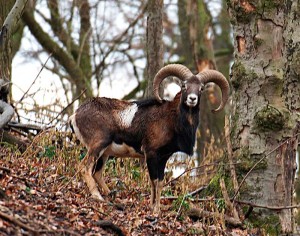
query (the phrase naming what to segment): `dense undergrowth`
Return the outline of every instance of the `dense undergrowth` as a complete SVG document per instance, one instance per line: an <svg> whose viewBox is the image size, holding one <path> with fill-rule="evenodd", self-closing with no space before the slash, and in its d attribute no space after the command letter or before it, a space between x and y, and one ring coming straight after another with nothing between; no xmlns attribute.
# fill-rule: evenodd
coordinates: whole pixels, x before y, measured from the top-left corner
<svg viewBox="0 0 300 236"><path fill-rule="evenodd" d="M0 235L246 235L250 232L254 235L260 235L259 231L251 228L245 229L229 227L224 218L225 206L223 199L215 199L213 192L206 196L190 195L194 190L201 190L207 180L215 173L216 165L210 163L208 158L201 168L195 168L196 163L194 158L183 159L178 157L169 161L166 176L166 185L163 190L162 213L158 220L152 217L149 205L150 191L147 170L141 166L139 160L128 158L118 159L110 158L106 164L105 179L107 184L112 191L111 195L106 197L107 202L99 202L90 198L88 191L78 172L78 164L84 156L86 151L74 138L71 133L65 133L52 130L45 130L33 139L25 152L21 153L16 147L1 143L0 174L1 193L0 206ZM211 216L204 216L192 219L188 212L193 208L215 213ZM194 172L189 171L174 180L172 169L181 165L186 171L194 168Z"/></svg>

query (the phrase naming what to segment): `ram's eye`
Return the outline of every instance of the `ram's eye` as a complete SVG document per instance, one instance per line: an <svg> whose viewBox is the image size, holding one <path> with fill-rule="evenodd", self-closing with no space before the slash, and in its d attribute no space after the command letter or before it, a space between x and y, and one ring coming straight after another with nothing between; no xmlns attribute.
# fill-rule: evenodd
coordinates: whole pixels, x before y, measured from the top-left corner
<svg viewBox="0 0 300 236"><path fill-rule="evenodd" d="M205 87L202 83L199 88L199 92L203 92L205 88Z"/></svg>
<svg viewBox="0 0 300 236"><path fill-rule="evenodd" d="M187 89L186 82L183 82L181 88L183 89L181 90L186 90Z"/></svg>

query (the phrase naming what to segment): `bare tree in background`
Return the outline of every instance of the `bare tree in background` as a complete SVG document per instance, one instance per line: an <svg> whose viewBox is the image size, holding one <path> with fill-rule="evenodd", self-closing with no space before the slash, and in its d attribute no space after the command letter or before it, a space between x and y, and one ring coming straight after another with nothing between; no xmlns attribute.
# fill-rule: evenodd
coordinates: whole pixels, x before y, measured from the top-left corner
<svg viewBox="0 0 300 236"><path fill-rule="evenodd" d="M250 216L250 220L255 221L256 226L271 230L270 234L293 233L293 210L287 207L293 204L293 189L296 166L296 152L299 136L300 85L299 81L300 73L299 67L300 57L300 5L299 1L286 0L282 1L232 1L228 2L234 34L235 61L232 68L233 100L234 105L231 120L231 138L233 146L233 153L236 161L247 164L237 165L238 172L243 176L249 173L240 192L240 198L245 201L270 207L282 207L282 210L275 211L268 209L255 209Z"/></svg>
<svg viewBox="0 0 300 236"><path fill-rule="evenodd" d="M147 61L146 76L148 85L146 92L146 96L149 97L153 95L153 90L152 83L155 76L158 71L163 65L163 43L162 39L163 33L163 0L149 0L148 3L147 31L146 38L147 42L146 46L147 56Z"/></svg>
<svg viewBox="0 0 300 236"><path fill-rule="evenodd" d="M216 64L214 54L213 41L208 31L212 32L212 17L209 11L206 3L202 0L184 0L182 1L178 1L178 6L179 26L181 34L181 39L183 62L186 65L196 72L199 72L208 69L216 69ZM207 146L211 143L213 139L217 140L223 135L224 119L224 111L220 113L216 114L211 113L212 107L217 104L220 98L220 94L217 88L210 86L202 96L206 97L206 99L201 99L200 110L201 114L200 119L200 136L198 140L198 148L200 155L200 159L203 159L207 153ZM214 142L216 147L220 146L219 142ZM226 64L229 66L229 60ZM228 71L224 73L228 75Z"/></svg>
<svg viewBox="0 0 300 236"><path fill-rule="evenodd" d="M142 20L145 10L145 6L143 1L133 2L128 1L127 4L119 1L112 2L100 1L73 1L63 2L55 0L47 0L46 2L50 17L39 10L39 5L34 8L28 8L24 14L23 19L31 33L47 53L51 53L52 65L46 65L47 69L58 75L67 94L72 90L71 98L75 98L85 91L85 97L91 97L99 94L98 91L104 76L114 77L121 76L113 71L119 64L130 62L132 70L129 74L138 81L138 87L141 80L134 61L140 57L139 53L133 53L130 51L143 51L142 44L141 35L135 35L135 28L137 24L143 24ZM118 16L122 16L122 24L127 24L124 30L120 32L114 22L109 22L109 20L114 21ZM129 7L136 12L135 14L122 11L123 6ZM111 14L107 20L106 17L111 11ZM50 30L46 31L47 26ZM70 102L73 100L68 97Z"/></svg>

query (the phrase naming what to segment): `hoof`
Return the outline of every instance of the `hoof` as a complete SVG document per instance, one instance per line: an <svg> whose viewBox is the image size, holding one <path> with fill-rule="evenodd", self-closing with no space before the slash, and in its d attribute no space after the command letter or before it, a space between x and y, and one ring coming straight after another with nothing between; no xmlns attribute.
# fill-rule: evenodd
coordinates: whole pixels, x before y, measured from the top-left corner
<svg viewBox="0 0 300 236"><path fill-rule="evenodd" d="M104 198L99 194L93 194L92 193L91 198L98 201L105 202Z"/></svg>
<svg viewBox="0 0 300 236"><path fill-rule="evenodd" d="M160 218L159 217L161 213L160 208L154 207L152 212L152 216L156 218Z"/></svg>

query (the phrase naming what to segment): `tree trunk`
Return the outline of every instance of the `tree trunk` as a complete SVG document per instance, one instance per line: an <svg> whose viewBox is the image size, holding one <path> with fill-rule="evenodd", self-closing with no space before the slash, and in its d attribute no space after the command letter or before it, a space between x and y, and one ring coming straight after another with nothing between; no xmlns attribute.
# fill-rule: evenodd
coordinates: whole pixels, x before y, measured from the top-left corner
<svg viewBox="0 0 300 236"><path fill-rule="evenodd" d="M240 175L244 176L256 162L261 161L248 176L240 192L240 196L243 200L250 201L257 204L269 206L292 206L292 199L294 179L296 164L296 150L298 142L299 127L300 89L299 77L300 73L300 34L299 1L286 0L282 1L240 1L230 0L228 4L233 26L234 36L235 61L232 68L233 102L233 109L231 119L232 132L231 137L234 156L240 164L237 170ZM292 209L275 211L267 210L256 210L251 217L253 223L270 231L269 233L289 233L293 231Z"/></svg>
<svg viewBox="0 0 300 236"><path fill-rule="evenodd" d="M15 1L11 0L9 1L0 1L0 24L1 26L0 37L0 96L1 101L0 108L0 129L12 118L13 114L13 110L11 106L7 104L8 100L9 86L11 79L11 70L12 58L14 54L12 50L12 36L17 30L17 26L22 14L23 10L28 0L19 0ZM21 38L18 39L21 40Z"/></svg>
<svg viewBox="0 0 300 236"><path fill-rule="evenodd" d="M147 31L146 39L147 41L146 49L147 51L147 64L146 77L148 84L145 95L147 97L153 96L153 80L155 76L158 71L163 65L163 44L162 40L163 26L163 0L150 0L148 3Z"/></svg>
<svg viewBox="0 0 300 236"><path fill-rule="evenodd" d="M7 139L8 135L4 136L2 128L12 119L14 113L14 109L8 104L8 95L10 86L11 76L11 70L12 58L14 54L12 50L12 36L17 30L17 26L22 14L24 8L28 0L19 0L15 1L11 0L9 1L0 1L0 23L1 27L0 38L0 140L11 143L16 143L11 139ZM19 40L22 39L18 36Z"/></svg>
<svg viewBox="0 0 300 236"><path fill-rule="evenodd" d="M8 30L3 26L1 30L0 47L1 45L0 52L0 79L2 79L6 81L10 81L11 75L11 65L12 59L11 55L12 49L11 39L10 41L11 36L8 32ZM1 14L0 21L0 22L1 27L4 23L4 21L9 13L13 6L15 1L13 0L9 0L11 1L0 1L0 16Z"/></svg>

